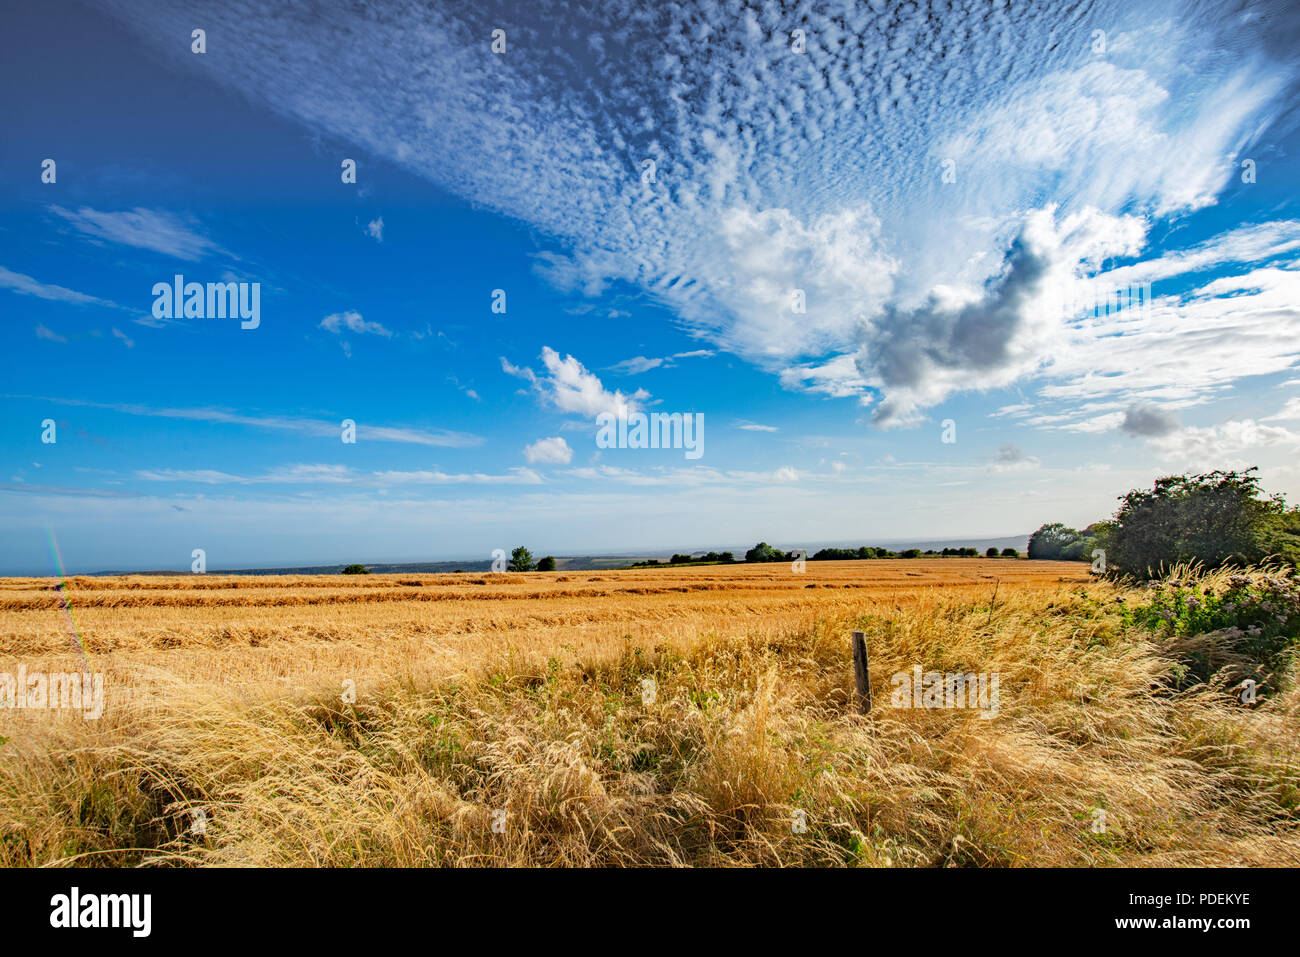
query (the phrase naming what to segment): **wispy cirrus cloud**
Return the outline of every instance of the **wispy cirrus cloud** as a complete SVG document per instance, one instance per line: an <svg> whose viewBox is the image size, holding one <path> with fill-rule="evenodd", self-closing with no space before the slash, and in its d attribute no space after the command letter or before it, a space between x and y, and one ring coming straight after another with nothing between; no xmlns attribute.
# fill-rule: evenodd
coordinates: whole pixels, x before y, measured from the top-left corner
<svg viewBox="0 0 1300 957"><path fill-rule="evenodd" d="M200 232L197 221L162 210L154 210L138 207L131 210L102 211L85 205L74 211L52 204L50 210L84 235L96 241L115 243L149 250L187 261L197 261L208 255L225 253L220 246Z"/></svg>
<svg viewBox="0 0 1300 957"><path fill-rule="evenodd" d="M59 285L44 283L29 276L0 267L0 287L19 294L32 296L50 301L67 303L74 305L96 305L123 308L110 301L76 291Z"/></svg>
<svg viewBox="0 0 1300 957"><path fill-rule="evenodd" d="M65 405L99 409L130 415L183 420L296 432L310 436L338 438L341 433L340 422L312 418L278 415L253 415L212 407L180 408L157 407L128 403L105 403L74 399L39 396L6 396L10 398L35 398L41 401ZM480 436L448 430L427 430L367 424L363 421L356 424L358 440L457 448L479 445L484 441Z"/></svg>
<svg viewBox="0 0 1300 957"><path fill-rule="evenodd" d="M500 474L477 473L450 473L438 469L366 471L335 464L296 464L276 467L260 473L242 475L219 470L201 469L149 469L136 471L135 478L146 482L212 485L331 485L375 489L412 485L534 485L543 483L542 477L530 469L518 468Z"/></svg>
<svg viewBox="0 0 1300 957"><path fill-rule="evenodd" d="M690 358L698 358L711 357L716 354L713 350L706 350L702 349L675 353L669 356L651 358L643 356L638 356L623 360L608 367L608 370L620 375L635 375L658 368L672 368L675 364L675 360Z"/></svg>

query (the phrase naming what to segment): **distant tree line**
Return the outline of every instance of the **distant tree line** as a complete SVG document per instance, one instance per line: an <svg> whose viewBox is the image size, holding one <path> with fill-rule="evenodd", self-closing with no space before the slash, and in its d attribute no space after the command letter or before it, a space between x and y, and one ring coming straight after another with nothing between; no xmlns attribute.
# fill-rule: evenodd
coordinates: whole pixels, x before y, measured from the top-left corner
<svg viewBox="0 0 1300 957"><path fill-rule="evenodd" d="M1300 566L1300 507L1289 507L1281 494L1268 495L1261 490L1255 466L1243 471L1223 471L1158 478L1151 489L1134 489L1119 498L1120 505L1113 518L1077 530L1058 522L1044 524L1029 537L1029 559L1093 561L1095 555L1105 560L1102 569L1109 574L1144 580L1161 576L1176 564L1198 563L1208 569L1256 565L1272 561ZM809 558L814 561L939 557L977 557L980 552L974 547L945 547L940 551L911 548L898 552L879 546L822 548ZM703 555L675 554L666 564L654 559L636 563L632 567L736 563L733 552L709 552ZM803 550L783 551L761 541L745 553L745 563L792 562L803 556ZM508 567L510 571L555 571L556 559L550 555L534 563L531 552L521 545L513 550ZM984 557L1019 558L1018 549L989 547ZM369 574L367 566L355 564L343 568L343 574Z"/></svg>
<svg viewBox="0 0 1300 957"><path fill-rule="evenodd" d="M699 556L694 556L690 554L674 554L667 562L661 562L657 559L651 559L635 563L630 567L645 567L693 564L721 564L734 563L736 560L732 551L718 552L711 551Z"/></svg>
<svg viewBox="0 0 1300 957"><path fill-rule="evenodd" d="M917 558L925 556L942 557L977 557L980 553L975 547L946 547L939 551L930 549L923 552L916 547L897 552L881 546L861 546L857 548L845 547L829 547L821 549L808 558L813 561L859 560L897 558ZM746 553L746 562L795 561L799 556L798 551L783 552L770 546L764 542L760 542ZM985 553L986 557L1019 557L1019 551L1013 547L1000 550L991 546Z"/></svg>

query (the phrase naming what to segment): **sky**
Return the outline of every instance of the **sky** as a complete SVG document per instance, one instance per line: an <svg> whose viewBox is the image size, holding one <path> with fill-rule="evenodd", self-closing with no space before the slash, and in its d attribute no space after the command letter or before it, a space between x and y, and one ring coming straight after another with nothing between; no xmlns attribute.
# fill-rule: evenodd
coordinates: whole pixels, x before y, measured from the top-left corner
<svg viewBox="0 0 1300 957"><path fill-rule="evenodd" d="M1079 527L1114 514L1117 496L1169 473L1258 466L1264 487L1300 501L1300 232L1297 96L1300 10L1286 3L435 3L49 2L8 8L0 48L0 234L0 574L54 574L56 544L66 570L187 569L200 548L209 568L477 558L524 543L538 556L699 548L766 541L782 547L1018 535L1055 520ZM597 441L601 413L702 415L699 449L612 447ZM170 286L240 283L256 319L172 310Z"/></svg>

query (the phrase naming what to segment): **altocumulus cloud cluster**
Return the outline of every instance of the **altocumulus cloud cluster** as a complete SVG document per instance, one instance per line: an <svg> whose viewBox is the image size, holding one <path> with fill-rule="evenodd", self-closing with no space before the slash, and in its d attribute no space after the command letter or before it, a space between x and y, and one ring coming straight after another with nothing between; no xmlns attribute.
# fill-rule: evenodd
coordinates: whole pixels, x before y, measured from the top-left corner
<svg viewBox="0 0 1300 957"><path fill-rule="evenodd" d="M1193 249L1140 261L1153 225L1212 203L1238 172L1243 151L1284 112L1293 85L1279 6L1244 10L1213 3L1095 3L1085 10L1053 4L961 3L539 3L535 5L327 5L311 9L270 4L108 3L104 5L154 43L202 22L240 36L240 44L213 48L214 76L312 128L348 138L467 199L527 223L555 243L537 266L557 286L596 295L614 281L630 282L663 301L699 337L777 374L788 388L859 398L878 426L907 424L954 392L1043 376L1043 400L1067 400L1085 412L1045 419L1085 427L1089 411L1113 415L1139 398L1193 402L1244 374L1286 368L1300 320L1293 306L1279 316L1270 306L1296 299L1295 271L1271 261L1300 241L1295 221L1255 224ZM1155 299L1140 325L1073 321L1056 306L1073 285L1194 277L1197 270L1237 265L1241 275ZM1175 327L1181 343L1228 337L1246 331L1215 363L1173 376L1184 346L1167 349ZM485 55L487 36L506 30L505 54ZM1105 267L1117 257L1138 258L1112 277ZM793 289L804 290L806 312L791 309ZM1251 325L1266 321L1274 335L1251 336Z"/></svg>

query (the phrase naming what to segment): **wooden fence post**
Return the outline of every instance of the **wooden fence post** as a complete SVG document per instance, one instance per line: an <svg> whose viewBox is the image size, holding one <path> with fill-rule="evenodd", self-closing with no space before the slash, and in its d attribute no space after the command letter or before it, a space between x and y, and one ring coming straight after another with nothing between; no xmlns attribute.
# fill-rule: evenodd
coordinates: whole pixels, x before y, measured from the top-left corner
<svg viewBox="0 0 1300 957"><path fill-rule="evenodd" d="M855 630L852 634L852 644L857 701L862 715L870 712L872 705L869 672L869 665L864 632Z"/></svg>

